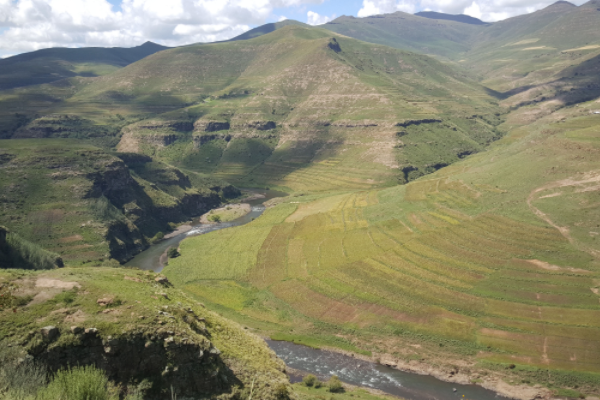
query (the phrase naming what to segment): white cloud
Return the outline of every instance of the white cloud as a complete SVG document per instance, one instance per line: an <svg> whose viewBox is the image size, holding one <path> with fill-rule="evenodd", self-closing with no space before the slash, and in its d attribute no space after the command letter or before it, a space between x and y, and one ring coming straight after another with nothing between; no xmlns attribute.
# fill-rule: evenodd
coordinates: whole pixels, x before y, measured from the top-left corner
<svg viewBox="0 0 600 400"><path fill-rule="evenodd" d="M0 56L51 47L112 46L136 46L148 40L171 46L228 39L249 30L251 26L259 25L274 17L273 11L278 8L316 4L322 4L323 0L123 0L118 11L106 0L0 0Z"/></svg>
<svg viewBox="0 0 600 400"><path fill-rule="evenodd" d="M326 23L336 18L336 17L335 13L334 15L330 17L326 16L322 16L317 13L312 11L308 11L307 16L307 24L312 25L321 25Z"/></svg>
<svg viewBox="0 0 600 400"><path fill-rule="evenodd" d="M284 21L288 19L286 16L280 16L278 20L278 22L280 22Z"/></svg>
<svg viewBox="0 0 600 400"><path fill-rule="evenodd" d="M492 22L505 19L514 16L532 12L543 8L552 4L557 0L363 0L362 8L358 12L358 17L364 17L372 15L401 11L412 13L421 10L425 10L441 12L452 14L466 14L487 21ZM582 4L588 0L576 0L572 2L577 5Z"/></svg>

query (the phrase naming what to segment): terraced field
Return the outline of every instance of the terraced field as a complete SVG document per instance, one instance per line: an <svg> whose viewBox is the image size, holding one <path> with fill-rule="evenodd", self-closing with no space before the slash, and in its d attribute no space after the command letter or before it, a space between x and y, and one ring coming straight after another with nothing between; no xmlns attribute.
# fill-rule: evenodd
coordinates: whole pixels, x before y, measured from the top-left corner
<svg viewBox="0 0 600 400"><path fill-rule="evenodd" d="M582 375L574 379L582 385L597 384L600 371L600 274L598 259L596 203L591 200L598 192L598 144L593 139L597 133L589 116L573 106L533 126L517 128L487 151L408 184L385 189L372 189L349 186L344 193L322 193L317 196L293 195L267 211L264 217L244 227L189 239L182 243L182 257L174 261L166 271L169 277L239 321L277 336L306 337L337 347L351 345L366 350L384 353L395 351L395 357L409 361L415 352L396 349L403 343L460 355L488 365L520 365L556 371L579 371ZM555 123L563 116L572 122ZM392 340L397 347L381 345ZM243 240L243 250L235 250ZM584 106L593 110L594 102ZM313 170L307 168L306 180Z"/></svg>

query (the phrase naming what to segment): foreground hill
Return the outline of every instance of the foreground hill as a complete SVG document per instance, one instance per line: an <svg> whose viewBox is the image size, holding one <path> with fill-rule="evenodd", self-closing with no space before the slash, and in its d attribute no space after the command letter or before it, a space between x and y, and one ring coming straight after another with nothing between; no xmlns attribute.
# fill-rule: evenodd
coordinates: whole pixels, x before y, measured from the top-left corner
<svg viewBox="0 0 600 400"><path fill-rule="evenodd" d="M2 368L6 367L5 358L12 352L22 351L18 356L23 358L27 354L51 372L74 366L93 365L105 371L110 380L119 385L124 393L139 391L145 399L159 399L179 397L194 398L245 399L252 395L262 399L287 399L282 394L290 389L284 370L285 366L261 339L245 331L242 327L211 312L197 301L166 282L157 284L157 275L138 271L109 268L75 269L67 268L43 273L0 271L0 287L2 291L2 302L0 306L0 335Z"/></svg>
<svg viewBox="0 0 600 400"><path fill-rule="evenodd" d="M48 83L75 76L97 76L106 74L167 48L151 42L147 42L142 45L131 48L50 48L22 54L0 60L0 90L10 89L18 87Z"/></svg>

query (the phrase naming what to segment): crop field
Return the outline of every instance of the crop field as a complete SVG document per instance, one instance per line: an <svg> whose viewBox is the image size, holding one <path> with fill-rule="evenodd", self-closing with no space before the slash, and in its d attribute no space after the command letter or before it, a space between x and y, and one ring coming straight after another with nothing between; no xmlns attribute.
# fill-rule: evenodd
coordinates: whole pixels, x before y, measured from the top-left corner
<svg viewBox="0 0 600 400"><path fill-rule="evenodd" d="M598 192L597 144L571 137L571 130L548 120L555 133L548 137L544 124L525 134L519 129L484 152L408 184L384 189L362 188L312 197L289 197L248 226L214 233L182 242L183 255L165 271L173 280L186 285L197 297L231 310L230 316L265 330L268 334L304 337L342 332L364 350L378 351L361 340L365 337L397 337L414 338L422 347L448 343L448 349L484 362L527 365L533 368L600 373L600 267L595 257L597 222L593 198ZM589 130L591 123L582 116L577 129ZM538 147L523 146L525 141L540 140ZM552 171L557 159L567 168ZM579 119L579 110L564 110ZM328 168L326 162L306 169ZM232 258L229 249L241 247ZM273 310L264 305L278 304Z"/></svg>

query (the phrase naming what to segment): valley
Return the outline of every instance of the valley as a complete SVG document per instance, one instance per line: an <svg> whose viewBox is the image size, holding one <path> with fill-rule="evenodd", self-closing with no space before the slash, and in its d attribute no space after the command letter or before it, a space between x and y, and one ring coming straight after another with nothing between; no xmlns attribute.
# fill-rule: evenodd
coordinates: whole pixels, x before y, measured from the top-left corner
<svg viewBox="0 0 600 400"><path fill-rule="evenodd" d="M432 13L413 15L400 12L363 18L341 17L316 28L293 21L265 25L229 41L162 49L145 44L143 58L116 61L105 54L95 75L65 73L59 80L3 86L0 92L0 222L13 240L0 245L1 285L15 285L33 300L0 312L0 320L15 328L0 330L0 341L10 341L44 325L30 316L45 313L65 333L72 313L86 313L82 320L99 327L104 340L123 324L124 334L150 340L155 324L181 327L179 336L202 335L225 351L206 366L223 372L221 398L247 398L256 381L263 398L281 398L274 390L281 383L291 398L321 398L318 389L287 384L281 363L258 338L267 338L331 350L405 371L431 375L448 382L479 385L512 399L600 398L600 113L600 10L600 2L594 0L579 6L560 1L539 11L490 24L460 16ZM95 314L95 298L119 294L137 317L163 308L191 307L205 315L208 334L195 330L182 311L170 321L129 319L129 311ZM51 278L79 282L74 305L35 301L35 280ZM180 253L162 271L169 283L163 288L153 273L139 270L134 257L157 242L148 259L175 245ZM179 239L164 236L204 214L204 222L237 225ZM265 202L264 214L239 206L241 188L283 192ZM165 394L173 381L183 396L186 377L170 378L153 372L153 393ZM13 268L18 265L37 270L34 259L52 269L59 258L64 268L36 272ZM382 395L348 388L347 396L368 399ZM16 255L19 247L39 257ZM62 338L48 349L69 344ZM21 62L36 65L33 56Z"/></svg>

